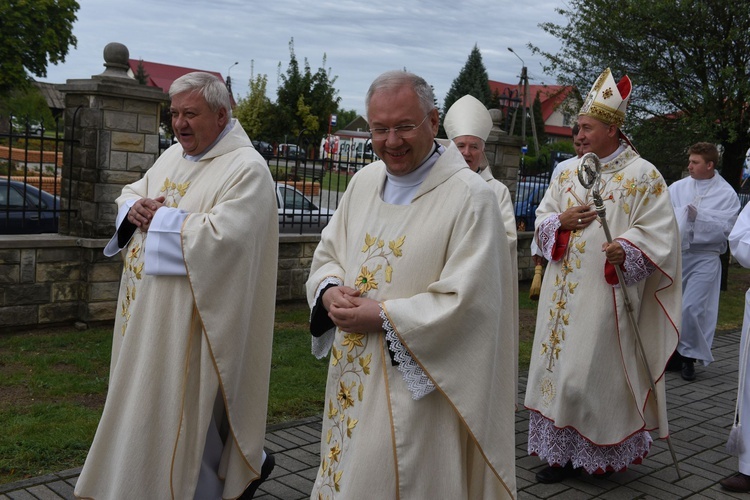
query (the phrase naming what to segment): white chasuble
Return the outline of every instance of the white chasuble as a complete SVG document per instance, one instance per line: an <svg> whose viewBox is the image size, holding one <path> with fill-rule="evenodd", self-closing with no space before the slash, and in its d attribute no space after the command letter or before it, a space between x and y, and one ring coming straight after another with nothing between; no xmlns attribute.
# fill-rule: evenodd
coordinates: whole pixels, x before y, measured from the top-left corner
<svg viewBox="0 0 750 500"><path fill-rule="evenodd" d="M264 159L255 151L241 127L236 125L198 163L183 159L180 146L167 150L141 180L125 187L117 202L119 206L133 199L165 197L165 204L189 213L180 231L186 276L147 275L144 271L144 250L149 244L148 234L137 230L123 252L124 264L115 328L108 394L102 418L76 488L76 495L85 498L193 498L216 396L225 409L228 428L218 475L224 480L223 498L237 498L259 474L264 442L276 284L278 228L274 185Z"/></svg>
<svg viewBox="0 0 750 500"><path fill-rule="evenodd" d="M611 161L602 165L600 189L612 238L619 239L638 249L655 270L650 276L625 288L634 309L634 317L639 327L650 369L656 383L657 394L653 395L638 353L634 332L624 307L620 288L607 283L605 276L606 257L601 248L607 239L598 219L583 230L573 231L561 259L549 262L543 279L525 401L526 407L550 420L557 429L571 428L595 446L617 445L638 432L657 429L660 438L668 435L664 373L667 360L677 346L680 316L681 288L678 232L666 185L656 168L628 147ZM552 182L537 211L537 227L546 219L576 205L593 204L591 192L583 188L571 169L565 169Z"/></svg>
<svg viewBox="0 0 750 500"><path fill-rule="evenodd" d="M323 419L320 466L311 499L515 498L514 399L513 280L508 244L495 196L480 177L468 168L453 143L439 158L409 205L390 205L381 199L386 167L382 162L372 163L354 176L330 224L325 229L315 254L307 287L311 305L320 284L331 278L360 290L365 296L380 301L391 327L411 356L437 388L415 401L400 370L391 363L383 333L365 334L336 330L331 352Z"/></svg>

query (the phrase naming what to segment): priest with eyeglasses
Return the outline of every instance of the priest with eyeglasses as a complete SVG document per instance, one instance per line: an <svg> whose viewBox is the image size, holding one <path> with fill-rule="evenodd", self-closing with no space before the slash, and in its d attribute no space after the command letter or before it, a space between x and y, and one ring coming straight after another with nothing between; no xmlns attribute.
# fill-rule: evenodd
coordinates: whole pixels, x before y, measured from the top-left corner
<svg viewBox="0 0 750 500"><path fill-rule="evenodd" d="M495 195L480 176L470 169L453 143L444 148L435 141L439 120L431 87L422 78L402 70L379 75L366 94L366 107L374 151L381 160L365 167L353 177L315 252L307 285L314 353L330 357L321 438L320 465L311 497L332 499L405 498L495 499L515 498L514 360L511 295L513 290L509 245ZM489 299L496 307L485 307Z"/></svg>

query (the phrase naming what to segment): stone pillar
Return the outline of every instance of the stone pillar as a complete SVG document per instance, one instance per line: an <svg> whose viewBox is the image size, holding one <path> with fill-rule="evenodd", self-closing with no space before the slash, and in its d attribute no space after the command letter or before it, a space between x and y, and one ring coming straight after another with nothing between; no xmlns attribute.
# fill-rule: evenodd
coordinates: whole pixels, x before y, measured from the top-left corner
<svg viewBox="0 0 750 500"><path fill-rule="evenodd" d="M520 136L510 136L499 127L502 119L502 115L500 109L490 109L489 111L493 122L493 126L485 145L485 152L492 172L494 177L504 183L509 189L515 200L515 194L520 162L520 152L522 144L522 140Z"/></svg>
<svg viewBox="0 0 750 500"><path fill-rule="evenodd" d="M140 84L127 74L129 53L127 47L118 43L110 43L104 48L105 71L88 79L69 80L58 88L65 94L65 138L77 141L65 149L63 164L63 200L78 214L68 223L68 217L60 217L60 234L91 238L110 238L113 233L116 208L114 201L119 195L124 185L137 181L154 162L159 154L160 108L169 98L161 89Z"/></svg>
<svg viewBox="0 0 750 500"><path fill-rule="evenodd" d="M127 74L129 53L127 47L118 43L110 43L104 49L104 72L89 79L69 80L58 88L65 94L65 138L74 141L65 149L63 161L63 186L62 199L66 207L76 211L69 224L66 215L61 216L59 230L60 234L74 236L81 253L80 272L83 279L80 290L78 319L85 322L110 321L115 317L117 296L123 260L118 256L110 259L103 256L102 249L113 234L117 210L114 202L124 186L140 179L146 170L152 166L159 153L160 108L168 101L168 97L161 89L140 84Z"/></svg>
<svg viewBox="0 0 750 500"><path fill-rule="evenodd" d="M522 140L521 136L510 136L500 128L502 117L500 110L496 109L489 110L493 122L493 126L485 146L485 151L493 176L505 184L510 190L512 199L515 203L521 152ZM519 232L517 242L518 272L518 280L525 280L533 278L534 265L530 250L530 244L532 240L533 232Z"/></svg>

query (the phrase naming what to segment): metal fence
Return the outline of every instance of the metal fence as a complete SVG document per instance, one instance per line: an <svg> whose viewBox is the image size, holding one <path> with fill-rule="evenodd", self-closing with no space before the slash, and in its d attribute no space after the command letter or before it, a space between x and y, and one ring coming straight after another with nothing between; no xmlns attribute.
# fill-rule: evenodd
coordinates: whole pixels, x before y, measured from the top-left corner
<svg viewBox="0 0 750 500"><path fill-rule="evenodd" d="M74 148L74 141L66 141L62 135L62 126L58 117L53 128L46 129L44 124L11 116L0 124L0 234L56 233L58 228L60 217L68 217L68 224L75 213L62 198L62 180L63 153L65 148ZM70 184L65 191L70 193ZM68 152L72 155L72 149Z"/></svg>
<svg viewBox="0 0 750 500"><path fill-rule="evenodd" d="M516 219L516 226L518 231L533 231L536 217L535 212L545 193L549 183L553 167L548 157L542 156L528 163L523 156L519 168L514 203L514 212Z"/></svg>
<svg viewBox="0 0 750 500"><path fill-rule="evenodd" d="M343 147L334 151L327 147L328 135L324 136L304 132L298 135L294 144L284 143L273 148L273 153L265 155L272 175L276 181L277 189L279 228L283 233L318 233L330 220L352 176L363 167L377 158L372 153L368 134L362 133L364 138L357 141L357 147Z"/></svg>

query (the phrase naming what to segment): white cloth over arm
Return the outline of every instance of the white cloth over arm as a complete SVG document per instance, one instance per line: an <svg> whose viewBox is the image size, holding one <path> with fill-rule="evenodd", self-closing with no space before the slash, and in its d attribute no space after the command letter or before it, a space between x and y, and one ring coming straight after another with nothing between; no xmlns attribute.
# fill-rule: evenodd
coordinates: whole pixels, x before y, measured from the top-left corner
<svg viewBox="0 0 750 500"><path fill-rule="evenodd" d="M145 247L144 265L144 272L149 275L161 275L184 276L187 272L185 267L182 249L181 232L182 225L189 214L182 210L170 207L161 207L157 211L149 226L149 245ZM104 252L106 256L111 257L120 252L125 247L119 247L118 232L128 212L136 200L128 200L121 206L116 219L118 230L105 247Z"/></svg>
<svg viewBox="0 0 750 500"><path fill-rule="evenodd" d="M710 179L700 180L685 178L669 186L670 197L673 205L680 232L682 249L700 252L723 253L726 249L726 240L736 219L740 206L738 196L731 187L719 174Z"/></svg>

